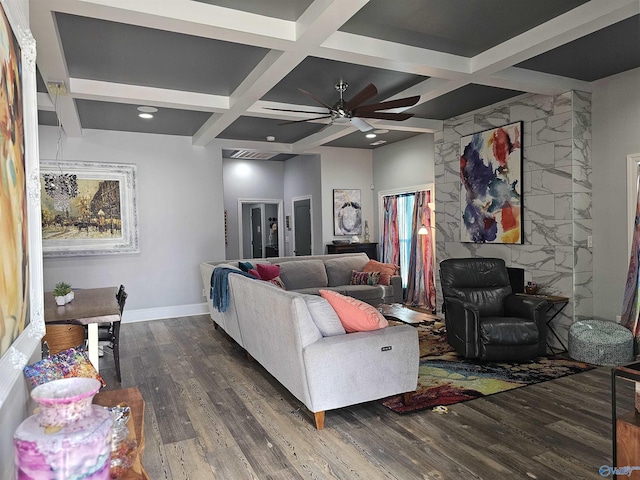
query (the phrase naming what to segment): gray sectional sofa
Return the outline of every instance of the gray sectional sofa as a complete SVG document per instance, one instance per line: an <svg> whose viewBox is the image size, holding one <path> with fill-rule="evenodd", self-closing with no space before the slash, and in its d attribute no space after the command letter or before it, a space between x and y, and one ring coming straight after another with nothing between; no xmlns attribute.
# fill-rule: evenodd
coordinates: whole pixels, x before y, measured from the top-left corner
<svg viewBox="0 0 640 480"><path fill-rule="evenodd" d="M417 330L410 325L394 326L367 332L345 333L334 311L323 297L307 294L321 287L310 285L312 275L302 276L298 270L284 267L288 260L278 259L284 282L300 282L298 291L284 290L270 283L236 274L228 274L229 302L226 312L219 312L207 297L212 320L229 335L314 414L316 428L321 429L324 425L325 411L381 398L415 391L417 384L419 353ZM205 262L200 265L204 288L208 298L214 267L238 266L232 262ZM292 257L304 262L311 258ZM346 254L327 257L346 258Z"/></svg>

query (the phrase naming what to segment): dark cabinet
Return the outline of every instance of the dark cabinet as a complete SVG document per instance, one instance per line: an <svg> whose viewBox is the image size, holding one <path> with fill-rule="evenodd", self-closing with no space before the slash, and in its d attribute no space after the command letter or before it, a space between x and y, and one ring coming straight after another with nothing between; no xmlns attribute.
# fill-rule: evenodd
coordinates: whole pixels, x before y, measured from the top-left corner
<svg viewBox="0 0 640 480"><path fill-rule="evenodd" d="M365 252L370 259L377 260L377 247L378 243L352 243L348 244L327 244L327 254L336 254Z"/></svg>

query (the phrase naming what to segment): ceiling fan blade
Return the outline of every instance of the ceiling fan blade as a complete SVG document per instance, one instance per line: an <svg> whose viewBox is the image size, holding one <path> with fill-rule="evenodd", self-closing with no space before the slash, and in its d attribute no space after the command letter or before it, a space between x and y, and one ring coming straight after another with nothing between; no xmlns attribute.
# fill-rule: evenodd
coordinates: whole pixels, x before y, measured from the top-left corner
<svg viewBox="0 0 640 480"><path fill-rule="evenodd" d="M371 113L360 113L358 117L364 118L381 119L385 120L400 121L406 120L414 116L412 115L414 114L398 113L369 112Z"/></svg>
<svg viewBox="0 0 640 480"><path fill-rule="evenodd" d="M360 131L365 132L373 129L373 126L368 123L360 118L356 117L352 117L350 121L352 125L353 125L359 129Z"/></svg>
<svg viewBox="0 0 640 480"><path fill-rule="evenodd" d="M329 105L322 100L317 97L313 94L302 89L298 88L298 90L307 95L322 105L330 110L333 110L333 107Z"/></svg>
<svg viewBox="0 0 640 480"><path fill-rule="evenodd" d="M287 121L278 123L278 125L285 125L312 121L321 119L330 118L332 117L329 115L325 115L327 116L323 116L307 119L299 120Z"/></svg>
<svg viewBox="0 0 640 480"><path fill-rule="evenodd" d="M309 111L300 110L286 109L278 108L262 107L265 109L277 111L292 112L298 113L302 113L317 114L321 112Z"/></svg>
<svg viewBox="0 0 640 480"><path fill-rule="evenodd" d="M356 108L353 114L358 116L360 112L370 112L380 110L386 110L394 108L406 107L415 105L419 100L421 96L411 96L413 97L408 97L374 104L366 105Z"/></svg>
<svg viewBox="0 0 640 480"><path fill-rule="evenodd" d="M374 97L378 92L376 87L371 83L366 86L346 103L346 110L352 110L360 105L366 101Z"/></svg>

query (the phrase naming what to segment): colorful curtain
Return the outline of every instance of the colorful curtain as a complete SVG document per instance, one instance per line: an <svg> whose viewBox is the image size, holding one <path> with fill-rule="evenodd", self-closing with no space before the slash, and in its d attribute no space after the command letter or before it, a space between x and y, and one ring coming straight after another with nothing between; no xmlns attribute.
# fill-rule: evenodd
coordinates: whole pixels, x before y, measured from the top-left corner
<svg viewBox="0 0 640 480"><path fill-rule="evenodd" d="M623 301L623 312L621 318L621 323L631 330L636 340L635 345L636 354L638 354L638 345L640 338L640 321L639 317L640 311L640 229L640 188L638 192L630 259Z"/></svg>
<svg viewBox="0 0 640 480"><path fill-rule="evenodd" d="M409 266L406 304L424 308L433 312L436 308L436 295L433 262L433 235L431 227L431 212L429 207L430 199L430 192L422 191L416 193L413 212L411 251ZM419 235L418 231L423 224L429 232L425 235Z"/></svg>
<svg viewBox="0 0 640 480"><path fill-rule="evenodd" d="M400 260L397 211L397 196L386 196L384 199L384 206L383 233L381 245L381 253L380 257L382 262L399 265Z"/></svg>

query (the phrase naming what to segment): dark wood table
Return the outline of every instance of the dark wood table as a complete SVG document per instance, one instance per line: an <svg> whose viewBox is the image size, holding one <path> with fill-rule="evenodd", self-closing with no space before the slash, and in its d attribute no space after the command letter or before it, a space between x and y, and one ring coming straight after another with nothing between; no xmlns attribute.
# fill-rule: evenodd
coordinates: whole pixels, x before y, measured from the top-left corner
<svg viewBox="0 0 640 480"><path fill-rule="evenodd" d="M136 460L133 465L120 480L150 480L142 464L141 459L145 445L144 436L144 410L145 406L143 397L137 387L120 389L99 392L94 398L93 403L107 407L112 407L125 402L131 409L131 417L127 425L130 428L129 439L136 441L138 446Z"/></svg>
<svg viewBox="0 0 640 480"><path fill-rule="evenodd" d="M88 325L88 355L91 362L98 371L99 367L98 338L98 324L117 322L121 321L120 310L116 297L118 287L108 287L104 288L82 289L74 290L74 300L63 306L58 306L52 293L47 291L44 296L44 315L45 323L63 324L67 323L84 325Z"/></svg>
<svg viewBox="0 0 640 480"><path fill-rule="evenodd" d="M569 302L569 298L567 297L554 295L536 294L518 293L515 295L547 300L549 306L546 312L546 326L562 347L562 350L554 351L555 349L547 341L547 346L552 354L559 354L567 351L567 347L556 331L553 327L552 322L561 312Z"/></svg>
<svg viewBox="0 0 640 480"><path fill-rule="evenodd" d="M425 322L432 321L442 321L442 319L436 315L417 310L398 303L391 304L383 304L376 306L385 318L393 320L401 321L401 322L416 326Z"/></svg>

